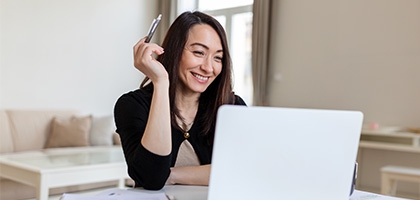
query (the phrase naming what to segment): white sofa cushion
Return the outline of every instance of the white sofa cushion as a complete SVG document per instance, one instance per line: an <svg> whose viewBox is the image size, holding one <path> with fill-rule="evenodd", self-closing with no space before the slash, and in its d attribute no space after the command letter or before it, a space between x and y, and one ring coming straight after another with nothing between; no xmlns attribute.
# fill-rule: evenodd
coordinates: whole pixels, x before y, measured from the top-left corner
<svg viewBox="0 0 420 200"><path fill-rule="evenodd" d="M114 144L113 139L113 135L115 131L115 127L113 119L113 116L109 115L110 116L93 116L92 121L92 125L90 133L90 144L93 146L110 146Z"/></svg>

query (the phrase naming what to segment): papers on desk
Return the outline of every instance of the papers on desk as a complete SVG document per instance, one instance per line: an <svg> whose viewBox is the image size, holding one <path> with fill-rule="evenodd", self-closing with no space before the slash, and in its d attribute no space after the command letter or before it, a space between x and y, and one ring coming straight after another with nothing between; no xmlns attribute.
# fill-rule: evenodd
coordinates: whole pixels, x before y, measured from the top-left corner
<svg viewBox="0 0 420 200"><path fill-rule="evenodd" d="M90 195L82 194L74 194L64 193L60 199L61 200L168 200L169 198L163 192L159 191L150 191L131 189L120 189L114 188L116 189L109 189L101 192L97 194Z"/></svg>
<svg viewBox="0 0 420 200"><path fill-rule="evenodd" d="M111 188L113 189L108 189L101 192L97 194L87 195L89 194L66 194L68 193L63 194L60 200L170 200L175 198L166 196L164 192L160 191L153 191L134 189L125 189ZM378 194L356 190L348 200L403 200L403 199L395 197L386 196Z"/></svg>

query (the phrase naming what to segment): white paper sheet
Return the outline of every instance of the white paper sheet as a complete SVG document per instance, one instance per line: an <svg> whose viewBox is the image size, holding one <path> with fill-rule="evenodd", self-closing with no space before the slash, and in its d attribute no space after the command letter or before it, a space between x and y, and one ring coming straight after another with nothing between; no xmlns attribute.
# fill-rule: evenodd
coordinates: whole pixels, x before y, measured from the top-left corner
<svg viewBox="0 0 420 200"><path fill-rule="evenodd" d="M113 189L109 189L93 195L89 195L64 193L60 199L63 200L168 200L167 196L163 192L159 191L148 191L132 189L120 189L117 188Z"/></svg>

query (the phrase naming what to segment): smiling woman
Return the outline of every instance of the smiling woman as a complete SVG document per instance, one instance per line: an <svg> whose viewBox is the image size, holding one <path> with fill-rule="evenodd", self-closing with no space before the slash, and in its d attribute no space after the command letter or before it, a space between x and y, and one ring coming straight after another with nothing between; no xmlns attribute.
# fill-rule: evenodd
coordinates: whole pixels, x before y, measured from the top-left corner
<svg viewBox="0 0 420 200"><path fill-rule="evenodd" d="M115 106L114 113L117 131L120 135L129 173L136 186L141 186L147 189L160 189L166 184L179 184L208 185L209 179L216 115L219 107L224 104L246 105L244 101L232 92L231 67L231 60L226 37L224 29L217 20L210 16L201 12L185 12L176 19L169 29L163 42L162 46L152 43L145 43L145 38L141 39L134 47L134 66L147 76L142 83L140 89L127 93L120 97ZM156 59L153 54L159 55Z"/></svg>
<svg viewBox="0 0 420 200"><path fill-rule="evenodd" d="M187 42L184 49L184 53L182 55L180 63L180 72L179 72L181 83L177 91L185 94L192 93L203 93L207 88L221 72L222 67L223 49L219 38L216 31L209 25L196 25L191 28Z"/></svg>

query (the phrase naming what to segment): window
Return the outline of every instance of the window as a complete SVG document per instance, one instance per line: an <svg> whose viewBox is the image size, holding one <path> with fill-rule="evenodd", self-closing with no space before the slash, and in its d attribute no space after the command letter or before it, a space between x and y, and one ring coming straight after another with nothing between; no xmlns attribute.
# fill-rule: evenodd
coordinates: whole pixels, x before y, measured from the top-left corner
<svg viewBox="0 0 420 200"><path fill-rule="evenodd" d="M234 89L235 93L242 97L248 105L252 105L253 92L252 77L252 66L251 62L252 44L252 8L253 0L197 0L197 9L213 16L223 25L226 31L233 63L233 71Z"/></svg>

